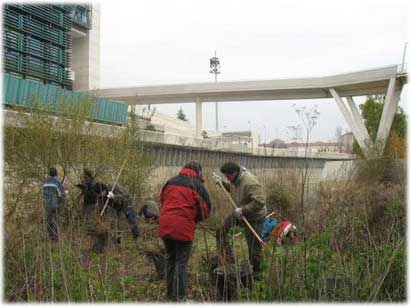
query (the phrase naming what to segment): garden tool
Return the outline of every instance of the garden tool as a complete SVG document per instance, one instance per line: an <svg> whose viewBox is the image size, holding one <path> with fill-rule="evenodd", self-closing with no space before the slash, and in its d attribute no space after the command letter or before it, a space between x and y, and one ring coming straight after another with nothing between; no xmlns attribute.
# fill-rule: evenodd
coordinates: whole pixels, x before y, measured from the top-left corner
<svg viewBox="0 0 411 308"><path fill-rule="evenodd" d="M125 165L126 161L125 159L121 167L116 179L112 188L111 193L114 191L115 187L117 184L119 178ZM110 199L108 197L107 199L102 210L100 214L100 217L103 216L104 213Z"/></svg>

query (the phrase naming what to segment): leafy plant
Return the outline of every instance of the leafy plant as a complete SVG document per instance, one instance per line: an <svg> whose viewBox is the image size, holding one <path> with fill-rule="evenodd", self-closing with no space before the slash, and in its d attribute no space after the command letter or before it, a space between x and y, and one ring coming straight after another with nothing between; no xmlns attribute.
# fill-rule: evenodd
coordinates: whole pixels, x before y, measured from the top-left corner
<svg viewBox="0 0 411 308"><path fill-rule="evenodd" d="M407 118L402 108L399 107L394 117L390 133L388 137L387 144L384 150L384 158L404 158L406 155L406 148ZM365 103L360 105L361 112L364 119L366 128L372 141L376 141L378 129L384 106L385 96L381 95L373 95L367 97ZM364 157L362 152L357 142L354 140L353 152L361 157ZM377 144L377 148L381 146ZM373 150L378 152L378 149Z"/></svg>

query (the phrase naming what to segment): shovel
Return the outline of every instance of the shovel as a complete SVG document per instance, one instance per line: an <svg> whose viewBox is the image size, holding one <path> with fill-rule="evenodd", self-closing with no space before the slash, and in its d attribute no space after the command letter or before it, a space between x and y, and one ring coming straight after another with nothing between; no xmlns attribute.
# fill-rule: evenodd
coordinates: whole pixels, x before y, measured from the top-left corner
<svg viewBox="0 0 411 308"><path fill-rule="evenodd" d="M252 233L256 238L262 247L262 248L266 248L267 247L266 243L262 240L248 221L243 215L242 218L242 219ZM218 184L224 192L225 193L234 209L238 208L237 207L236 203L234 201L231 196L227 191L220 181L217 181ZM213 175L217 175L213 172Z"/></svg>

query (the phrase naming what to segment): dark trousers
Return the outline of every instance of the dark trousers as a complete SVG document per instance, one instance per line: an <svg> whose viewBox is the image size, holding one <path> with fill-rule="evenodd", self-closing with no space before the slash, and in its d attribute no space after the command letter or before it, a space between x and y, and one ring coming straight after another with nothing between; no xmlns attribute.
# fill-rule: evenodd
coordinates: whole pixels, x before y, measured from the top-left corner
<svg viewBox="0 0 411 308"><path fill-rule="evenodd" d="M125 208L124 213L126 217L131 228L131 231L133 235L133 238L136 239L139 237L139 230L137 222L137 216L135 211L132 205L130 205ZM117 215L118 217L120 213L118 211Z"/></svg>
<svg viewBox="0 0 411 308"><path fill-rule="evenodd" d="M89 203L91 204L84 204L83 213L83 215L86 221L88 221L92 219L95 214L95 212L97 208L97 204L93 203Z"/></svg>
<svg viewBox="0 0 411 308"><path fill-rule="evenodd" d="M192 241L179 241L163 238L163 240L166 250L167 254L166 259L166 264L165 277L167 285L167 296L169 300L174 301L180 301L184 298L186 294L187 278L187 266L192 246Z"/></svg>
<svg viewBox="0 0 411 308"><path fill-rule="evenodd" d="M58 217L57 219L58 210L55 208L47 208L46 211L46 224L48 236L50 240L54 241L58 241L59 237L58 224Z"/></svg>
<svg viewBox="0 0 411 308"><path fill-rule="evenodd" d="M243 227L248 248L249 261L253 267L253 272L258 273L261 269L261 261L262 249L261 245L250 230L245 224L242 219L238 220L234 213L225 219L221 228L217 230L216 238L217 240L217 246L220 256L222 256L225 262L232 263L234 262L234 258L232 248L229 242L228 237L229 232L232 227L239 225ZM249 221L250 225L253 227L257 234L261 237L263 228L264 218L254 221Z"/></svg>

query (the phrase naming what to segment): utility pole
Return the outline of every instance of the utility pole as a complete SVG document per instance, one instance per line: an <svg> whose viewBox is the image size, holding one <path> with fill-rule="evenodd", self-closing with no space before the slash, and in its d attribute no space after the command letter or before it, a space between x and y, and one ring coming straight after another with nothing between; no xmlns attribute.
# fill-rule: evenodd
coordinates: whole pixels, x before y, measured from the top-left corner
<svg viewBox="0 0 411 308"><path fill-rule="evenodd" d="M408 42L405 42L404 47L403 56L401 70L401 74L405 73L404 72L404 67L406 55L406 51Z"/></svg>
<svg viewBox="0 0 411 308"><path fill-rule="evenodd" d="M214 56L215 57L210 58L210 69L209 73L214 74L215 76L215 83L217 83L217 75L220 74L220 62L216 54L216 50ZM216 129L217 133L219 131L218 120L218 103L216 100L215 106L216 124Z"/></svg>
<svg viewBox="0 0 411 308"><path fill-rule="evenodd" d="M267 128L265 124L263 125L264 131L264 147L266 147L267 139Z"/></svg>

